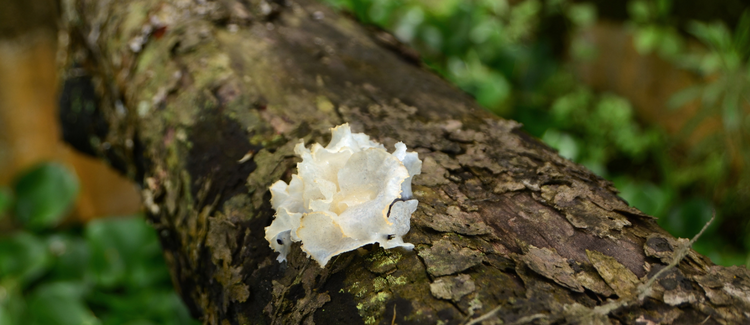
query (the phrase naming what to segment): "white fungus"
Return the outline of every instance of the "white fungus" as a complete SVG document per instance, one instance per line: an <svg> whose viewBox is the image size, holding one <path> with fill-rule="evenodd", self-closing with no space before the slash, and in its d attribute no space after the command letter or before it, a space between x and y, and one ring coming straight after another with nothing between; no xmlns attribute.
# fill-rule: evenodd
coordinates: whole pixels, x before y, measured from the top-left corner
<svg viewBox="0 0 750 325"><path fill-rule="evenodd" d="M279 253L278 262L285 261L293 242L302 242L302 250L324 267L333 256L356 249L368 244L377 243L387 249L396 247L413 248L413 244L403 242L402 236L409 232L411 214L417 209L418 201L412 198L411 181L414 175L420 174L422 163L416 152L407 152L404 143L396 143L394 153L388 153L383 145L371 140L365 133L352 133L348 123L332 128L332 140L326 147L316 143L308 150L301 141L295 148L295 153L302 158L302 162L297 164L298 173L293 175L289 184L279 180L270 187L272 195L271 203L276 212L274 220L270 226L265 228L267 239L274 250Z"/></svg>

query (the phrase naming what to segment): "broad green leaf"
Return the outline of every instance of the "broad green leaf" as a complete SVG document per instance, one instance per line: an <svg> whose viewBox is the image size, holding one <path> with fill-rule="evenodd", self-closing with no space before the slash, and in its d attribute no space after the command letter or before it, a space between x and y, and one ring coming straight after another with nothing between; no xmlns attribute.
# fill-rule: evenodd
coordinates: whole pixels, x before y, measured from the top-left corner
<svg viewBox="0 0 750 325"><path fill-rule="evenodd" d="M0 238L0 279L11 277L15 279L24 287L38 278L49 269L52 257L44 240L32 234L25 232L20 232L11 236Z"/></svg>
<svg viewBox="0 0 750 325"><path fill-rule="evenodd" d="M87 271L90 260L90 250L86 241L79 236L75 236L66 234L54 234L47 240L48 246L52 254L56 257L50 271L50 278L58 281L62 280L69 281L84 279Z"/></svg>
<svg viewBox="0 0 750 325"><path fill-rule="evenodd" d="M74 174L65 167L57 163L44 163L38 165L22 175L15 183L16 202L14 211L17 219L29 229L42 229L57 225L71 207L79 190L78 181Z"/></svg>
<svg viewBox="0 0 750 325"><path fill-rule="evenodd" d="M9 281L5 278L4 281L0 281L0 285L5 289L2 300L0 302L0 325L9 325L24 324L24 314L26 307L26 302L24 298L21 294L21 290L17 286L14 281Z"/></svg>
<svg viewBox="0 0 750 325"><path fill-rule="evenodd" d="M542 141L554 148L557 149L560 155L575 162L578 157L579 151L579 146L575 139L570 135L564 132L559 131L554 129L548 129L542 137Z"/></svg>
<svg viewBox="0 0 750 325"><path fill-rule="evenodd" d="M135 288L145 287L164 279L168 276L163 272L166 268L161 255L161 249L154 229L149 226L142 217L131 217L129 218L121 218L101 219L90 222L85 229L85 236L91 251L91 257L90 270L99 285L106 287L125 285Z"/></svg>
<svg viewBox="0 0 750 325"><path fill-rule="evenodd" d="M101 323L83 301L83 296L85 289L83 284L75 282L55 282L43 284L33 291L28 299L28 323L34 325L96 325Z"/></svg>

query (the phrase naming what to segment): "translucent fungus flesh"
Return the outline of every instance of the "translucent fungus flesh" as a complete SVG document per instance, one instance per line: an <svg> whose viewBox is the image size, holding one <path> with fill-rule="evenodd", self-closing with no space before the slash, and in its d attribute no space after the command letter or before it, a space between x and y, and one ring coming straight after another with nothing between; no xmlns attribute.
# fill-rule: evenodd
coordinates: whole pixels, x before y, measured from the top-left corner
<svg viewBox="0 0 750 325"><path fill-rule="evenodd" d="M277 260L283 262L290 251L292 242L301 242L302 250L324 267L332 257L368 244L377 243L387 249L396 247L413 248L412 244L404 243L402 237L409 231L411 214L416 210L419 201L412 199L411 178L421 172L421 162L416 153L407 151L405 145L400 142L395 145L396 150L389 154L383 146L361 133L352 133L348 124L343 124L332 129L332 141L325 147L316 143L308 150L302 142L295 147L295 153L303 159L297 166L297 174L293 175L289 184L279 180L270 187L272 195L271 203L276 212L274 222L264 230L270 245L279 255Z"/></svg>

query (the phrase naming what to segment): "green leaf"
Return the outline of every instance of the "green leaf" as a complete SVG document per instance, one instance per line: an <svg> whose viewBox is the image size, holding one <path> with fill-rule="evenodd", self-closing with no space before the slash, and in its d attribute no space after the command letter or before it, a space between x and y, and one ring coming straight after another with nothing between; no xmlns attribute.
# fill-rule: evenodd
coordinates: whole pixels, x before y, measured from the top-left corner
<svg viewBox="0 0 750 325"><path fill-rule="evenodd" d="M708 84L704 87L704 91L702 101L702 106L710 108L708 109L713 111L712 105L713 107L717 102L721 96L721 95L725 93L727 89L726 85L720 82L713 82Z"/></svg>
<svg viewBox="0 0 750 325"><path fill-rule="evenodd" d="M554 148L558 150L560 156L564 157L575 162L578 157L579 151L579 146L575 139L570 135L564 132L559 131L554 129L548 129L542 137L542 141Z"/></svg>
<svg viewBox="0 0 750 325"><path fill-rule="evenodd" d="M748 55L750 55L750 10L746 9L743 13L738 22L735 29L733 41L734 46L739 53L742 58L746 60L748 59Z"/></svg>
<svg viewBox="0 0 750 325"><path fill-rule="evenodd" d="M729 131L737 131L741 125L743 113L740 106L743 102L741 99L740 87L733 87L727 90L722 101L722 118L724 127Z"/></svg>
<svg viewBox="0 0 750 325"><path fill-rule="evenodd" d="M4 296L0 304L0 325L10 325L23 324L24 317L24 313L26 306L26 302L20 291L13 281L8 281L5 278L0 284L4 289Z"/></svg>
<svg viewBox="0 0 750 325"><path fill-rule="evenodd" d="M7 309L4 304L0 304L0 325L9 325L14 324L13 319L11 314Z"/></svg>
<svg viewBox="0 0 750 325"><path fill-rule="evenodd" d="M586 111L591 103L593 95L588 89L581 88L559 97L553 102L550 113L553 117L556 123L562 126L566 127L571 125L577 116L584 116L589 114Z"/></svg>
<svg viewBox="0 0 750 325"><path fill-rule="evenodd" d="M651 18L653 14L651 9L648 4L644 1L640 0L635 0L627 2L627 6L628 12L632 20L637 22L644 23L648 22Z"/></svg>
<svg viewBox="0 0 750 325"><path fill-rule="evenodd" d="M658 44L659 54L664 58L670 58L677 59L683 51L683 42L682 37L675 29L671 28L666 28L661 31L659 39L659 46Z"/></svg>
<svg viewBox="0 0 750 325"><path fill-rule="evenodd" d="M421 7L417 6L413 6L403 15L394 30L394 34L402 41L407 43L412 41L416 34L417 28L424 20L424 11Z"/></svg>
<svg viewBox="0 0 750 325"><path fill-rule="evenodd" d="M696 21L692 21L687 27L688 31L695 36L702 42L716 52L725 52L730 50L732 45L731 33L723 23L712 23L710 24Z"/></svg>
<svg viewBox="0 0 750 325"><path fill-rule="evenodd" d="M0 276L3 278L13 278L17 279L22 287L37 279L49 268L51 261L51 255L48 250L44 240L32 234L25 232L20 232L12 236L0 238Z"/></svg>
<svg viewBox="0 0 750 325"><path fill-rule="evenodd" d="M2 219L5 215L6 211L11 207L13 199L12 194L10 189L6 187L0 187L0 219Z"/></svg>
<svg viewBox="0 0 750 325"><path fill-rule="evenodd" d="M16 204L14 213L17 219L29 229L41 229L55 226L60 222L72 205L79 190L79 184L74 174L66 168L57 163L44 163L35 167L21 176L15 183Z"/></svg>
<svg viewBox="0 0 750 325"><path fill-rule="evenodd" d="M486 19L482 19L477 22L468 33L468 38L475 44L479 44L483 43L489 39L495 33L499 33L502 29L502 25L497 19L490 17Z"/></svg>
<svg viewBox="0 0 750 325"><path fill-rule="evenodd" d="M125 286L136 288L147 287L167 278L166 269L161 253L161 249L154 229L147 225L143 217L137 218L123 218L101 219L90 222L85 229L85 236L91 251L90 270L99 285L104 287Z"/></svg>
<svg viewBox="0 0 750 325"><path fill-rule="evenodd" d="M50 274L52 279L70 281L83 279L87 271L91 253L87 243L84 239L79 236L72 236L64 234L55 234L47 240L51 253L57 257L54 261Z"/></svg>
<svg viewBox="0 0 750 325"><path fill-rule="evenodd" d="M510 95L511 89L511 85L504 76L491 70L486 77L485 81L479 84L479 88L477 94L477 101L483 106L491 109L495 108L508 98Z"/></svg>
<svg viewBox="0 0 750 325"><path fill-rule="evenodd" d="M577 26L583 27L590 26L596 22L597 18L597 13L596 8L593 4L587 3L583 3L579 4L571 4L567 11L567 15L570 20Z"/></svg>
<svg viewBox="0 0 750 325"><path fill-rule="evenodd" d="M152 322L156 324L195 324L196 322L190 318L189 314L184 304L173 290L158 290L151 288L125 295L112 293L97 293L90 298L103 307L106 307L107 313L102 313L101 317L105 325L112 324L140 324L143 322Z"/></svg>
<svg viewBox="0 0 750 325"><path fill-rule="evenodd" d="M649 26L637 29L634 37L633 44L639 54L644 55L649 53L657 46L660 39L660 35L661 30L655 26Z"/></svg>
<svg viewBox="0 0 750 325"><path fill-rule="evenodd" d="M664 17L665 17L670 13L672 5L672 0L657 0L656 2L657 12L659 16Z"/></svg>
<svg viewBox="0 0 750 325"><path fill-rule="evenodd" d="M443 37L440 30L436 27L431 25L425 25L421 30L420 37L431 50L437 51L441 50L443 42Z"/></svg>
<svg viewBox="0 0 750 325"><path fill-rule="evenodd" d="M0 325L11 325L17 323L13 321L13 317L10 311L8 310L7 309L5 305L0 305Z"/></svg>
<svg viewBox="0 0 750 325"><path fill-rule="evenodd" d="M74 282L54 282L40 285L28 298L28 320L30 324L49 325L93 325L100 324L100 322L84 303L82 297L85 290L83 284Z"/></svg>
<svg viewBox="0 0 750 325"><path fill-rule="evenodd" d="M672 95L668 101L667 106L670 110L681 108L688 103L698 98L702 93L703 85L698 85L696 86L691 86L681 90L676 93Z"/></svg>

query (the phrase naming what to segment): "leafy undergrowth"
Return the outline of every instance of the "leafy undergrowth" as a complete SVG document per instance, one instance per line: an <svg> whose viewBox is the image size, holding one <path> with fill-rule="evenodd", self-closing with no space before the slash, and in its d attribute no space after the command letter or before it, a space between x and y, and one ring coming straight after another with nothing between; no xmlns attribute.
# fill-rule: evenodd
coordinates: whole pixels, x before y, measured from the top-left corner
<svg viewBox="0 0 750 325"><path fill-rule="evenodd" d="M47 163L36 166L18 177L12 189L0 189L0 218L4 229L0 235L0 325L28 324L35 325L127 324L132 325L163 324L197 324L174 291L155 231L140 215L119 218L99 219L82 226L59 226L62 219L69 211L78 191L79 186L75 175L62 166L54 163Z"/></svg>

